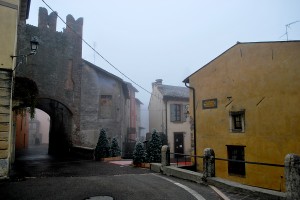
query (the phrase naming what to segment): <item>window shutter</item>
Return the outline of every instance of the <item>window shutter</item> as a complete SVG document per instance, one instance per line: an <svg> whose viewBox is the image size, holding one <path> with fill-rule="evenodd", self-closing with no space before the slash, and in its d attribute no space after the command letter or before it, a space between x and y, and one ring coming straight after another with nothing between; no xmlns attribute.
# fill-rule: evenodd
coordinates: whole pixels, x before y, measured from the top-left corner
<svg viewBox="0 0 300 200"><path fill-rule="evenodd" d="M170 118L171 122L175 121L176 119L176 109L175 111L176 105L174 104L170 104Z"/></svg>
<svg viewBox="0 0 300 200"><path fill-rule="evenodd" d="M181 112L181 122L185 122L186 120L186 112L185 107L182 103L180 106Z"/></svg>

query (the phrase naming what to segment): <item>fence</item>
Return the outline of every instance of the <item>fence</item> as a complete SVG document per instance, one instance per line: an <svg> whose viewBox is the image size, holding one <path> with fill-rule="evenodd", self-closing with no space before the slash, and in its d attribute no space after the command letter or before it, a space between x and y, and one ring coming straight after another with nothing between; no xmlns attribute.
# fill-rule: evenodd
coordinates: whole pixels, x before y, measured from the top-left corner
<svg viewBox="0 0 300 200"><path fill-rule="evenodd" d="M174 164L178 167L182 167L191 166L192 164L191 159L203 159L203 178L204 182L208 177L214 177L215 173L216 161L232 163L240 163L244 165L248 164L251 165L278 168L283 171L284 171L285 181L287 199L300 199L300 156L293 154L289 154L285 157L284 164L277 164L262 162L256 162L240 160L220 158L216 157L215 156L213 149L208 148L204 150L204 156L194 155L190 155L174 153L170 153L167 147L162 149L162 154L166 154L165 158L170 159L166 161L162 160L162 164L164 161L166 166L168 162L174 165ZM282 180L280 180L280 192L282 188ZM172 159L171 160L169 155L174 155ZM283 176L280 177L283 179Z"/></svg>

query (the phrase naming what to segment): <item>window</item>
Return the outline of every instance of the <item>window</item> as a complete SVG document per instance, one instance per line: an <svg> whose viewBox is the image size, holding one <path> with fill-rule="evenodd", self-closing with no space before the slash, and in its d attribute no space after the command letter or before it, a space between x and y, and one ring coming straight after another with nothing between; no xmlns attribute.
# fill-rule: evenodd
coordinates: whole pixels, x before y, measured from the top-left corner
<svg viewBox="0 0 300 200"><path fill-rule="evenodd" d="M228 159L234 160L245 161L244 146L241 146L227 145ZM240 162L228 161L228 173L231 175L238 175L245 176L245 164L244 162Z"/></svg>
<svg viewBox="0 0 300 200"><path fill-rule="evenodd" d="M98 114L101 119L111 119L112 117L112 105L113 107L112 99L112 95L100 95L99 106L99 110Z"/></svg>
<svg viewBox="0 0 300 200"><path fill-rule="evenodd" d="M230 112L230 130L233 132L244 132L245 130L245 111L238 111L236 112Z"/></svg>
<svg viewBox="0 0 300 200"><path fill-rule="evenodd" d="M171 104L170 107L171 116L170 119L171 117L171 122L182 122L186 121L185 113L183 112L184 110L184 106L181 104Z"/></svg>

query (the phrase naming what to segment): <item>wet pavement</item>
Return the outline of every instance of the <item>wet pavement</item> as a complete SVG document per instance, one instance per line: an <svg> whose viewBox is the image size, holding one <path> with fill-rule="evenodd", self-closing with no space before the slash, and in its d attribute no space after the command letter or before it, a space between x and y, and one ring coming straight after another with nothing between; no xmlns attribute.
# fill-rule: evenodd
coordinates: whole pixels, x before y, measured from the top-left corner
<svg viewBox="0 0 300 200"><path fill-rule="evenodd" d="M76 199L81 200L85 199L120 200L134 200L145 199L149 200L164 199L180 200L185 199L205 199L220 200L221 198L208 186L172 177L168 177L154 173L148 169L144 168L138 168L131 166L131 160L123 160L119 161L103 162L81 159L71 156L52 157L48 155L45 146L35 146L23 151L18 151L16 155L16 161L12 168L11 179L0 181L0 199L28 199L32 200L37 199Z"/></svg>
<svg viewBox="0 0 300 200"><path fill-rule="evenodd" d="M27 149L16 152L16 160L12 167L10 178L14 179L18 179L37 177L65 177L88 176L115 175L122 174L138 174L151 173L151 171L140 168L128 167L131 163L131 160L124 160L121 162L102 162L91 160L81 159L71 155L65 156L54 156L48 155L47 145L40 145L36 146L33 146Z"/></svg>

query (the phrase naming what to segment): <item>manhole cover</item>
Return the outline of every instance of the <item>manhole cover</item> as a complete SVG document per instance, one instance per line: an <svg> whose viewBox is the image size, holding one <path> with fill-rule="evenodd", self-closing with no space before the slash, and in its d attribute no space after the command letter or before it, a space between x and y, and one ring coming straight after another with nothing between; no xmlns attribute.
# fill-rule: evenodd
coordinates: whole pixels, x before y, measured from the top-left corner
<svg viewBox="0 0 300 200"><path fill-rule="evenodd" d="M113 200L113 198L109 196L96 196L94 197L90 197L85 200Z"/></svg>

